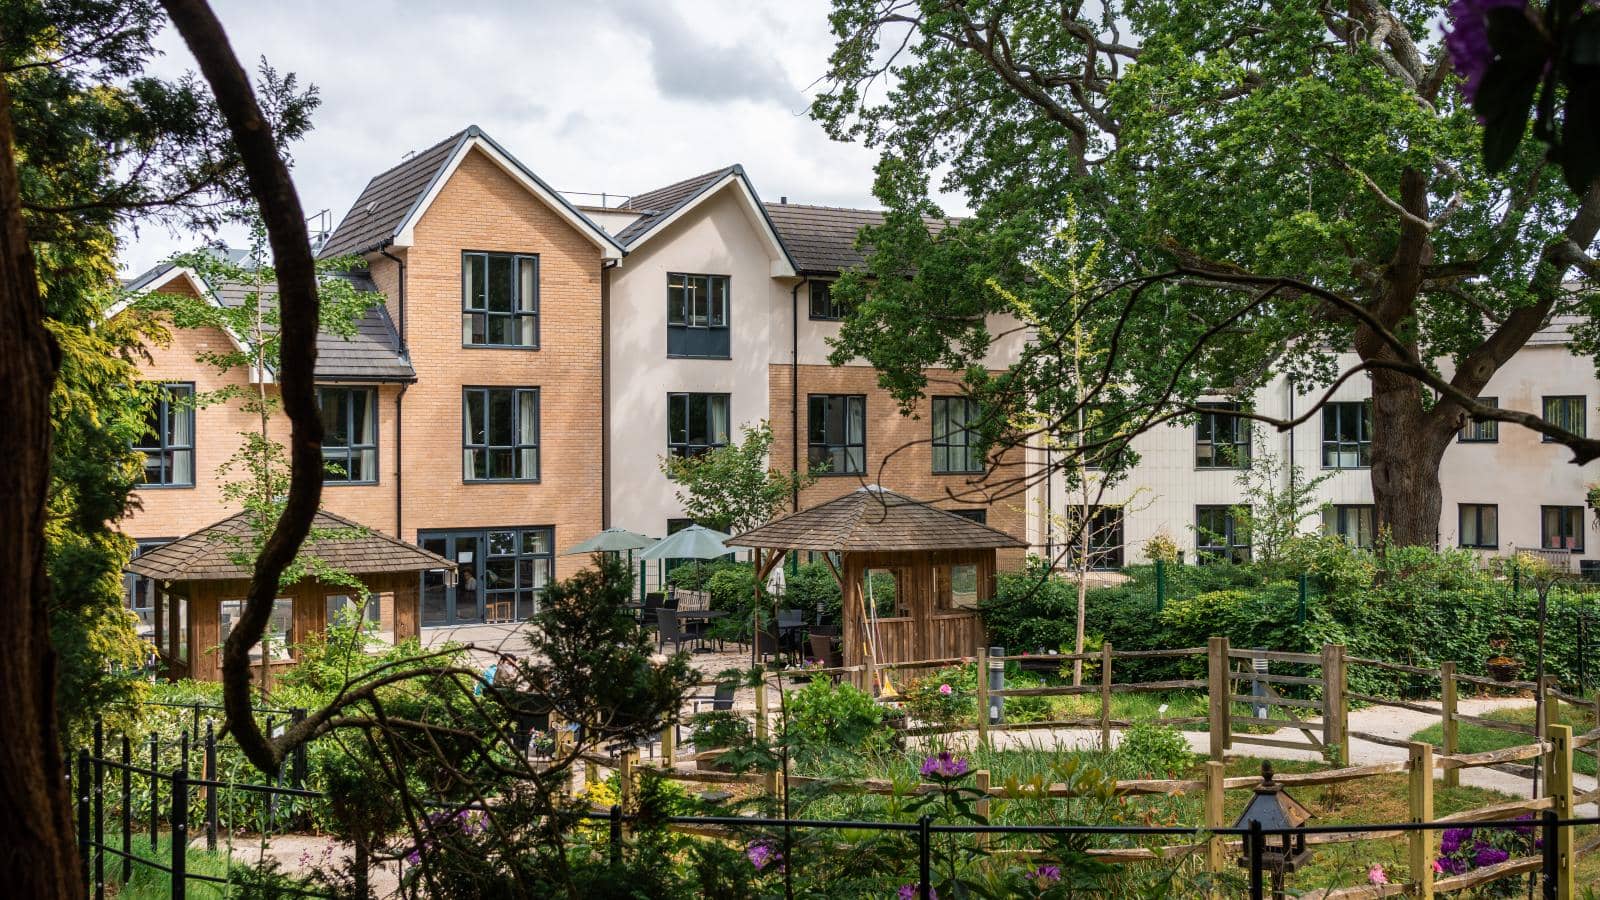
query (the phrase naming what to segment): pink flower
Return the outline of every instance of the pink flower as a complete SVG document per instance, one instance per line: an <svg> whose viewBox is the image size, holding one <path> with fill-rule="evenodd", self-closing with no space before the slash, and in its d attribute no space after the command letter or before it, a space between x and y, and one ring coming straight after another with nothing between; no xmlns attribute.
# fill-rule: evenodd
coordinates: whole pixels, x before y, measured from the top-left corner
<svg viewBox="0 0 1600 900"><path fill-rule="evenodd" d="M942 695L949 696L952 692L952 687L947 683L942 683L939 688L939 693Z"/></svg>
<svg viewBox="0 0 1600 900"><path fill-rule="evenodd" d="M1381 885L1389 883L1387 875L1381 863L1373 863L1368 870L1367 877L1370 884L1375 885Z"/></svg>
<svg viewBox="0 0 1600 900"><path fill-rule="evenodd" d="M1433 863L1433 869L1436 874L1443 874L1446 872L1446 868L1441 860L1435 859Z"/></svg>

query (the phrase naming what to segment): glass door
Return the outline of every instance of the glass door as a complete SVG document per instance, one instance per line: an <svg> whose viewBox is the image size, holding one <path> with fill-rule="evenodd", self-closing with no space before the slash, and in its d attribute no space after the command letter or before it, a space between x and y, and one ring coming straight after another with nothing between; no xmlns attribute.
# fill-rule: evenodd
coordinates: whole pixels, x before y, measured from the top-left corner
<svg viewBox="0 0 1600 900"><path fill-rule="evenodd" d="M481 622L483 618L482 534L478 532L437 533L419 535L423 548L452 560L457 564L455 584L449 584L442 569L423 573L422 600L422 626L458 625Z"/></svg>

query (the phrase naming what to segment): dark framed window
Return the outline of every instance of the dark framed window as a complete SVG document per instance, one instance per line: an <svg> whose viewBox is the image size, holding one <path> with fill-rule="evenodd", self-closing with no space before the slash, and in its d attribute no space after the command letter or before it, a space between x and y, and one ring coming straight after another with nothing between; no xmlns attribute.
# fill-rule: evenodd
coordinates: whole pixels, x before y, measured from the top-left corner
<svg viewBox="0 0 1600 900"><path fill-rule="evenodd" d="M515 529L490 529L485 532L485 551L482 582L486 618L496 621L525 620L538 612L541 599L553 576L554 540L552 527L530 527Z"/></svg>
<svg viewBox="0 0 1600 900"><path fill-rule="evenodd" d="M1542 398L1542 416L1544 420L1578 436L1586 436L1586 397L1581 396L1547 396ZM1553 438L1545 434L1542 438L1543 442L1552 442Z"/></svg>
<svg viewBox="0 0 1600 900"><path fill-rule="evenodd" d="M1458 435L1458 443L1494 443L1498 441L1498 422L1493 420L1481 421L1468 421L1462 428ZM1498 408L1498 397L1478 397L1478 402L1485 406Z"/></svg>
<svg viewBox="0 0 1600 900"><path fill-rule="evenodd" d="M325 483L374 484L378 482L377 441L377 391L370 387L318 387L318 399L324 431L323 450Z"/></svg>
<svg viewBox="0 0 1600 900"><path fill-rule="evenodd" d="M1197 559L1202 563L1220 562L1247 563L1251 560L1251 548L1248 533L1237 521L1232 506L1196 506Z"/></svg>
<svg viewBox="0 0 1600 900"><path fill-rule="evenodd" d="M669 273L667 294L668 354L675 357L729 358L730 278L724 275Z"/></svg>
<svg viewBox="0 0 1600 900"><path fill-rule="evenodd" d="M947 510L954 514L970 520L979 524L987 524L987 509L981 508L964 508Z"/></svg>
<svg viewBox="0 0 1600 900"><path fill-rule="evenodd" d="M139 487L192 487L194 483L195 427L195 389L193 383L167 383L161 385L147 413L145 431L133 448L145 454L144 473Z"/></svg>
<svg viewBox="0 0 1600 900"><path fill-rule="evenodd" d="M866 399L864 395L814 395L808 395L808 460L814 466L822 468L822 475L840 475L863 474L865 470L866 426L865 413Z"/></svg>
<svg viewBox="0 0 1600 900"><path fill-rule="evenodd" d="M1369 468L1371 464L1371 446L1373 422L1371 400L1363 401L1328 403L1323 410L1322 467L1326 469L1346 469Z"/></svg>
<svg viewBox="0 0 1600 900"><path fill-rule="evenodd" d="M1562 549L1577 553L1584 552L1584 506L1541 506L1541 547L1547 549Z"/></svg>
<svg viewBox="0 0 1600 900"><path fill-rule="evenodd" d="M931 399L932 422L932 466L934 474L971 473L985 471L985 461L979 436L973 428L980 416L978 401L963 397L935 397Z"/></svg>
<svg viewBox="0 0 1600 900"><path fill-rule="evenodd" d="M1098 470L1121 466L1129 451L1126 436L1118 437L1119 413L1110 407L1102 404L1092 404L1079 411L1079 439L1084 450L1083 466L1087 469ZM1245 448L1246 455L1249 449L1247 441Z"/></svg>
<svg viewBox="0 0 1600 900"><path fill-rule="evenodd" d="M727 445L729 437L729 395L702 393L668 393L668 451L670 455L683 458L694 457Z"/></svg>
<svg viewBox="0 0 1600 900"><path fill-rule="evenodd" d="M539 388L491 388L465 388L463 392L463 449L464 481L538 481L540 468L539 447Z"/></svg>
<svg viewBox="0 0 1600 900"><path fill-rule="evenodd" d="M1498 531L1498 506L1493 504L1459 504L1458 509L1458 542L1462 548L1499 549Z"/></svg>
<svg viewBox="0 0 1600 900"><path fill-rule="evenodd" d="M1234 402L1204 402L1196 405L1202 409L1216 412L1202 411L1197 418L1195 461L1196 468L1236 469L1250 467L1251 447L1250 420L1228 413L1242 411L1242 406Z"/></svg>
<svg viewBox="0 0 1600 900"><path fill-rule="evenodd" d="M1068 549L1069 557L1075 564L1082 553L1086 536L1089 569L1101 571L1122 569L1124 562L1124 532L1123 509L1119 506L1096 506L1089 507L1085 534L1079 532ZM1069 516L1075 524L1084 511L1080 506L1069 510Z"/></svg>
<svg viewBox="0 0 1600 900"><path fill-rule="evenodd" d="M1323 508L1323 529L1325 534L1340 537L1351 546L1366 549L1373 547L1375 534L1375 505L1333 505Z"/></svg>
<svg viewBox="0 0 1600 900"><path fill-rule="evenodd" d="M124 573L125 594L128 608L135 613L139 621L139 633L144 634L153 634L154 624L153 612L155 592L157 588L157 581L146 576L129 573ZM138 539L131 556L135 558L170 543L175 539L163 538L159 539Z"/></svg>
<svg viewBox="0 0 1600 900"><path fill-rule="evenodd" d="M494 253L468 251L462 254L463 315L463 345L477 347L507 347L533 349L539 348L539 256L528 254Z"/></svg>
<svg viewBox="0 0 1600 900"><path fill-rule="evenodd" d="M847 305L836 300L832 293L833 283L826 281L811 281L810 288L809 318L813 320L838 321L847 317L849 310Z"/></svg>

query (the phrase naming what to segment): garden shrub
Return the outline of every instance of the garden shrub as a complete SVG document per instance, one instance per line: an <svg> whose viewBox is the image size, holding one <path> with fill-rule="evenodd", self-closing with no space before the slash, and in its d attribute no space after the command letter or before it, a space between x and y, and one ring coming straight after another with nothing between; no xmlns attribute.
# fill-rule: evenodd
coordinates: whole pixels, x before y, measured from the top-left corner
<svg viewBox="0 0 1600 900"><path fill-rule="evenodd" d="M744 716L732 710L712 710L694 714L691 718L691 740L697 751L710 749L731 747L750 737L750 727Z"/></svg>
<svg viewBox="0 0 1600 900"><path fill-rule="evenodd" d="M975 666L961 666L943 669L924 677L907 683L902 691L903 707L909 716L924 724L950 728L968 724L974 721L977 711L976 699L977 679Z"/></svg>
<svg viewBox="0 0 1600 900"><path fill-rule="evenodd" d="M787 721L785 737L796 756L815 758L841 750L857 752L888 749L888 734L880 727L884 711L871 696L849 684L833 684L830 679L816 678L798 690L788 694L785 700Z"/></svg>
<svg viewBox="0 0 1600 900"><path fill-rule="evenodd" d="M1195 756L1184 736L1176 727L1148 722L1136 722L1124 731L1114 754L1116 760L1127 767L1127 771L1133 778L1178 778L1191 767Z"/></svg>

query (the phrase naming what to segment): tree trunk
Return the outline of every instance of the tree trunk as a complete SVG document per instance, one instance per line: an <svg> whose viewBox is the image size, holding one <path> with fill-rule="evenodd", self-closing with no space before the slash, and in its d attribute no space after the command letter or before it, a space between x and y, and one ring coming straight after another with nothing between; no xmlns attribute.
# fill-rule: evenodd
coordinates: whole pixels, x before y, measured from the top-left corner
<svg viewBox="0 0 1600 900"><path fill-rule="evenodd" d="M1396 546L1437 545L1443 501L1438 469L1456 431L1451 422L1428 414L1422 407L1420 385L1399 373L1377 371L1373 373L1373 422L1371 476L1377 528L1389 528L1392 541Z"/></svg>
<svg viewBox="0 0 1600 900"><path fill-rule="evenodd" d="M35 898L73 898L85 896L74 846L70 799L65 786L55 701L57 657L50 642L49 593L45 567L45 530L51 447L50 396L59 366L59 350L44 324L35 263L21 214L20 189L15 161L9 90L0 78L0 423L0 460L0 597L0 633L5 634L6 650L0 662L0 812L0 869L6 873L8 896Z"/></svg>

